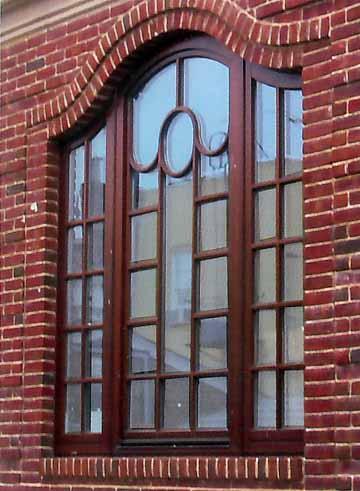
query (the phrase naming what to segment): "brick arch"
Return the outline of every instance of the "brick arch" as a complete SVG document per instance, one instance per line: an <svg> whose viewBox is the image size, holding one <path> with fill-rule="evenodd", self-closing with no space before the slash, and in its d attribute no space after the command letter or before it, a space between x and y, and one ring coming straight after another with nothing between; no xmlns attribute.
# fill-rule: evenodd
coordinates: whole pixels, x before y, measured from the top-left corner
<svg viewBox="0 0 360 491"><path fill-rule="evenodd" d="M111 99L115 85L119 83L127 61L143 46L165 34L181 30L204 33L216 38L231 50L248 61L278 69L290 69L302 66L302 58L306 44L327 38L329 33L329 15L305 21L283 24L257 20L239 5L231 0L192 0L191 3L183 0L143 0L124 14L100 40L96 49L90 53L83 67L72 83L63 89L56 98L30 111L27 117L27 126L31 127L48 121L48 138L58 137L77 127L88 124L103 105Z"/></svg>

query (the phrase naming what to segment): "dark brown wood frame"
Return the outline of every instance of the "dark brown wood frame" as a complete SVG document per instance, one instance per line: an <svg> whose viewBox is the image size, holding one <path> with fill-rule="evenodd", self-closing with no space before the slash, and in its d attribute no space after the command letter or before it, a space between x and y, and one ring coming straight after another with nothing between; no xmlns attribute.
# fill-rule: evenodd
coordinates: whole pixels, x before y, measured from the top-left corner
<svg viewBox="0 0 360 491"><path fill-rule="evenodd" d="M248 64L208 37L197 37L176 45L156 56L148 63L142 64L140 70L131 77L126 86L116 97L112 108L104 119L84 137L69 145L64 155L64 166L61 179L62 196L60 222L60 250L66 251L67 181L68 158L71 151L84 142L87 149L89 141L107 121L107 184L105 208L104 318L103 413L103 434L64 434L65 408L65 387L64 382L65 352L64 320L66 261L64 252L59 263L58 332L57 341L56 450L59 455L82 454L207 454L244 454L301 453L303 449L303 429L286 428L253 430L253 392L251 376L253 362L252 309L252 250L254 246L252 239L252 176L254 164L253 143L254 127L252 89L255 79L280 88L301 88L300 77L296 74L281 73ZM169 62L191 56L203 56L220 61L230 68L230 116L229 139L224 143L223 148L228 144L231 164L228 200L229 248L196 255L198 260L208 257L228 257L228 284L229 310L193 314L194 318L228 314L229 334L228 353L229 363L228 372L221 371L212 375L228 373L228 403L229 431L199 431L195 433L180 431L162 432L161 438L154 432L127 432L125 424L127 411L126 396L126 349L125 322L128 317L129 287L126 277L129 260L129 222L128 209L131 216L129 201L129 163L134 168L140 168L133 158L130 145L131 135L131 106L128 102L144 83ZM196 203L227 198L227 193L195 199ZM171 117L181 110L194 117L178 98L178 106ZM280 118L278 114L277 121L277 133L281 139ZM278 224L282 223L279 203L277 209ZM194 135L198 137L197 121L194 120ZM157 318L148 318L145 323L157 323ZM201 152L213 155L221 152L208 152L201 146ZM291 182L302 178L290 176L286 181ZM156 261L149 261L145 267L155 266ZM157 206L141 212L158 211ZM279 186L279 176L271 184ZM241 281L246 277L246 286L242 288ZM148 166L148 170L157 165L155 161ZM196 374L194 367L190 373L193 378ZM276 268L279 274L279 259ZM122 301L118 298L124 292ZM298 243L303 238L295 238Z"/></svg>

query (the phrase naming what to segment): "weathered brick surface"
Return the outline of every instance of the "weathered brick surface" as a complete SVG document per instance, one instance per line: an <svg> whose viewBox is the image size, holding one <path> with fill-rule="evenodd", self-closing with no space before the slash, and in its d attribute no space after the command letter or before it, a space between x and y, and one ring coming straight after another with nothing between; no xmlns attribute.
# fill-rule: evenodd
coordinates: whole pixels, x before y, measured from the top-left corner
<svg viewBox="0 0 360 491"><path fill-rule="evenodd" d="M152 488L190 490L193 486L238 487L303 487L309 490L360 490L360 264L360 35L360 2L356 0L240 0L233 2L222 0L169 0L131 0L119 6L108 6L43 30L1 48L0 139L0 490L88 491L93 490L147 489L152 481ZM302 69L304 98L304 221L306 234L305 257L305 439L304 458L263 457L207 459L119 459L53 458L57 251L58 223L58 183L60 146L53 140L94 119L127 69L126 60L145 42L165 32L177 29L189 29L208 33L249 61L280 69Z"/></svg>

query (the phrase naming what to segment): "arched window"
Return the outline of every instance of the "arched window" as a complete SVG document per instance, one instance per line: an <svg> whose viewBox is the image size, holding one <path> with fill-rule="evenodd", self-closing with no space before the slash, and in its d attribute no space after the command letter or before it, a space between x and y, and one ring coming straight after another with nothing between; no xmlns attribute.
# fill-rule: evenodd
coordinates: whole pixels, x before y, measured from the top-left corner
<svg viewBox="0 0 360 491"><path fill-rule="evenodd" d="M60 269L57 441L59 452L172 452L184 447L187 452L257 452L299 452L302 448L303 423L302 148L302 100L299 77L250 66L208 38L195 38L173 47L142 66L118 96L103 123L68 148L64 187L62 258Z"/></svg>

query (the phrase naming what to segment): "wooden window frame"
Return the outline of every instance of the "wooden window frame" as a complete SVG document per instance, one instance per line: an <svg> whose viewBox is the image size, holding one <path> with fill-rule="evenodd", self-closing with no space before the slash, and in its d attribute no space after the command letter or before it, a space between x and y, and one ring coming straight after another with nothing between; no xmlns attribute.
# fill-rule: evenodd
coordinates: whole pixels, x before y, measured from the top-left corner
<svg viewBox="0 0 360 491"><path fill-rule="evenodd" d="M126 455L187 454L217 455L260 454L298 454L303 452L303 429L253 429L253 393L251 373L253 345L252 324L252 218L252 186L251 177L254 165L254 110L252 84L257 80L280 88L301 89L301 83L299 74L281 73L247 63L208 37L202 36L178 43L155 56L128 79L124 88L115 96L113 106L95 128L67 146L63 155L64 163L61 175L61 213L59 223L59 249L66 252L68 159L71 151L85 142L85 147L105 123L107 127L106 149L107 153L106 169L105 230L104 254L103 429L102 433L65 434L64 430L65 410L65 388L64 384L65 354L64 318L66 265L65 252L59 264L57 358L56 413L56 452L60 455L91 454ZM230 68L230 106L229 151L233 168L229 173L228 209L229 241L227 254L229 275L228 280L228 322L231 341L228 345L228 431L208 431L201 437L190 437L188 432L178 432L178 441L174 449L174 431L164 435L168 440L142 432L129 434L124 426L126 369L124 334L129 294L126 277L129 248L128 204L129 200L129 165L131 126L128 100L144 83L176 57L183 56L202 56L222 62ZM239 294L239 278L249 278L244 294ZM124 301L117 301L115 297L124 291Z"/></svg>

